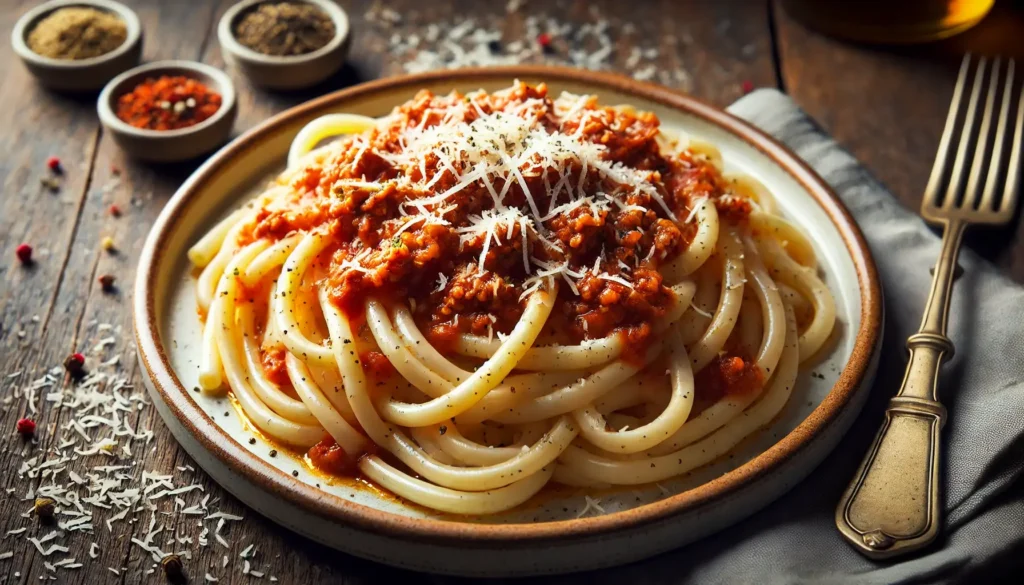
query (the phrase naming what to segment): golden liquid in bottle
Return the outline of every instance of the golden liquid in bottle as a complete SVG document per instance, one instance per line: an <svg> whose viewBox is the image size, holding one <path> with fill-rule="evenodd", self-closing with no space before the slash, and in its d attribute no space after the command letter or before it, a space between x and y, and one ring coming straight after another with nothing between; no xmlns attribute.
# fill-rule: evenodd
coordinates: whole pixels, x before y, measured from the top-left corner
<svg viewBox="0 0 1024 585"><path fill-rule="evenodd" d="M872 43L918 43L936 40L959 34L977 24L991 9L996 0L781 0L788 14L808 27L829 35L856 41Z"/></svg>

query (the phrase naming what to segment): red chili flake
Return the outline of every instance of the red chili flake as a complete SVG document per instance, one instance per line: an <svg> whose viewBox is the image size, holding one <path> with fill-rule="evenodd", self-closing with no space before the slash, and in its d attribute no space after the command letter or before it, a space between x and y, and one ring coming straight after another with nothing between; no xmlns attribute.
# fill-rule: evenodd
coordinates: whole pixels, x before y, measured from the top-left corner
<svg viewBox="0 0 1024 585"><path fill-rule="evenodd" d="M50 156L46 162L47 167L52 171L56 173L60 173L62 169L61 162L59 158L55 156Z"/></svg>
<svg viewBox="0 0 1024 585"><path fill-rule="evenodd" d="M123 214L119 206L115 204L111 204L108 210L110 214L115 217L119 217Z"/></svg>
<svg viewBox="0 0 1024 585"><path fill-rule="evenodd" d="M749 80L744 80L741 85L742 92L745 94L752 92L754 88L753 82Z"/></svg>
<svg viewBox="0 0 1024 585"><path fill-rule="evenodd" d="M157 78L148 78L118 99L116 114L123 121L137 128L156 130L172 130L189 127L198 124L212 116L219 110L222 104L222 96L197 80L183 76L164 76Z"/></svg>
<svg viewBox="0 0 1024 585"><path fill-rule="evenodd" d="M64 368L74 377L81 377L85 372L84 368L85 360L84 355L76 352L68 356L64 361Z"/></svg>
<svg viewBox="0 0 1024 585"><path fill-rule="evenodd" d="M17 256L21 263L27 265L32 263L32 255L33 249L30 245L26 243L22 243L17 247L15 251Z"/></svg>
<svg viewBox="0 0 1024 585"><path fill-rule="evenodd" d="M33 435L36 429L36 424L33 420L26 418L22 418L17 421L16 426L17 432L22 435L27 437Z"/></svg>
<svg viewBox="0 0 1024 585"><path fill-rule="evenodd" d="M110 172L115 176L120 176L121 172L122 172L120 168L116 164L112 164L110 168Z"/></svg>
<svg viewBox="0 0 1024 585"><path fill-rule="evenodd" d="M537 36L537 41L542 47L546 47L551 44L552 38L549 33L542 33Z"/></svg>
<svg viewBox="0 0 1024 585"><path fill-rule="evenodd" d="M110 274L105 274L98 277L98 281L101 285L102 289L106 292L110 292L114 289L115 277Z"/></svg>

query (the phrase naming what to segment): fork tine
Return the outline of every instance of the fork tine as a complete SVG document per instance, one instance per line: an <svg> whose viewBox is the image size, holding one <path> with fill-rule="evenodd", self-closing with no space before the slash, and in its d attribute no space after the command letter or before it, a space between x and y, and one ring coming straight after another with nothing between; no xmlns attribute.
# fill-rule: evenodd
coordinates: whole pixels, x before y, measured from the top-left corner
<svg viewBox="0 0 1024 585"><path fill-rule="evenodd" d="M966 53L962 61L943 132L941 137L932 171L927 185L921 207L935 206L946 169L949 158L953 136L965 86L967 82L967 77L972 54Z"/></svg>
<svg viewBox="0 0 1024 585"><path fill-rule="evenodd" d="M993 63L981 123L974 155L970 168L968 180L961 207L967 209L973 209L980 195L979 182L984 171L993 114L995 106L995 97L997 93L1000 69L1000 60L998 56Z"/></svg>
<svg viewBox="0 0 1024 585"><path fill-rule="evenodd" d="M1024 140L1024 89L1018 97L1018 104L1015 128L1012 140L1013 145L1008 168L1005 188L1000 207L1000 213L1012 212L1020 195L1022 144ZM1008 81L1007 94L1010 90L1010 85ZM1011 69L1014 61L1011 61Z"/></svg>
<svg viewBox="0 0 1024 585"><path fill-rule="evenodd" d="M1012 96L1012 91L1014 80L1015 66L1014 59L1009 59L997 127L993 153L985 183L984 195L978 208L981 211L991 211L997 191L999 174L1000 176L1005 150L1005 143Z"/></svg>
<svg viewBox="0 0 1024 585"><path fill-rule="evenodd" d="M967 159L967 153L974 131L978 103L982 89L987 60L983 56L979 61L976 69L967 111L964 122L951 175L942 204L944 210L952 209L958 200L964 184L964 175Z"/></svg>

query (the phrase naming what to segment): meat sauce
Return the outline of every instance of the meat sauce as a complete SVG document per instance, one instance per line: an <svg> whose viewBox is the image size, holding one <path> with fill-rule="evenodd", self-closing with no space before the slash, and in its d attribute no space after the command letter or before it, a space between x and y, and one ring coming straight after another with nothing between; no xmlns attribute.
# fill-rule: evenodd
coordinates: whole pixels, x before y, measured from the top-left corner
<svg viewBox="0 0 1024 585"><path fill-rule="evenodd" d="M333 301L348 312L359 313L366 296L385 296L412 301L415 316L431 339L446 347L459 332L482 334L510 332L525 308L524 238L517 223L490 243L484 255L485 237L465 237L460 231L473 216L495 208L490 189L505 193L503 203L530 212L524 185L540 210L552 207L548 186L563 179L571 192L593 195L617 187L606 176L574 166L561 170L541 168L505 185L504 178L472 182L445 200L447 225L423 222L408 226L407 202L446 191L457 184L457 177L438 155L427 155L420 165L393 164L388 157L403 150L403 136L410 128L429 127L448 121L471 123L479 117L530 107L539 127L604 146L604 159L642 171L677 219L687 216L696 197L714 200L726 222L743 221L751 209L745 201L722 197L727 185L718 170L702 157L688 153L666 153L658 146L659 120L653 114L597 105L591 98L573 113L559 112L544 85L519 84L504 93L438 96L424 90L360 139L344 138L319 162L290 177L288 199L260 210L248 237L278 239L297 231L322 230L342 243L323 257ZM531 236L525 242L529 256L545 261L565 262L574 273L584 275L572 287L561 281L555 312L563 316L571 341L604 337L618 331L628 336L632 347L642 347L650 338L653 324L665 314L673 298L657 269L687 249L697 225L674 220L648 192L623 193L618 203L597 209L585 205L544 219L545 237L555 249ZM346 268L358 250L370 251L359 260L360 270Z"/></svg>
<svg viewBox="0 0 1024 585"><path fill-rule="evenodd" d="M624 335L627 359L639 359L652 339L655 325L669 310L674 297L658 270L688 249L699 226L687 220L698 201L709 200L716 205L722 222L744 223L752 208L745 200L726 196L729 184L706 158L690 152L667 152L660 144L660 123L655 115L621 107L604 107L587 97L567 108L548 96L546 85L529 86L521 83L502 93L439 96L423 90L362 136L343 138L323 150L316 162L280 178L278 194L268 200L242 234L242 244L261 238L277 240L297 232L315 231L329 235L334 243L316 259L315 276L338 307L359 324L367 297L408 304L430 343L447 355L462 332L483 335L510 332L524 312L530 280L540 266L561 265L568 277L556 276L559 290L551 320L564 342ZM496 119L502 115L527 117L533 129L600 147L602 160L615 172L642 176L647 189L635 188L589 167L582 157L557 168L542 164L542 156L516 173L468 181L453 168L443 149L428 151L413 165L402 158L410 133L454 123L465 124ZM755 364L740 357L719 358L697 375L702 400L758 388L764 382ZM322 470L345 475L353 471L353 460L327 438L309 451L309 459ZM491 232L472 232L485 216L512 209L536 222L528 226L512 220ZM377 380L395 373L386 357L375 351L360 354L362 366ZM278 385L288 382L282 357L269 351L262 361L269 377ZM416 215L417 201L451 192L431 210L443 221L427 221ZM502 133L494 151L528 145ZM572 198L589 200L587 205L567 206L563 190Z"/></svg>
<svg viewBox="0 0 1024 585"><path fill-rule="evenodd" d="M306 456L310 465L317 470L331 476L340 477L354 477L358 475L357 465L360 458L369 455L379 455L386 456L385 453L380 453L376 445L372 443L368 443L366 452L353 454L348 453L329 435L325 433L324 437L316 444L308 449Z"/></svg>
<svg viewBox="0 0 1024 585"><path fill-rule="evenodd" d="M317 469L330 475L339 476L353 476L356 472L356 459L350 456L329 435L308 450L307 455L311 464Z"/></svg>
<svg viewBox="0 0 1024 585"><path fill-rule="evenodd" d="M291 383L287 372L285 358L286 352L283 347L275 347L271 348L266 348L261 351L261 358L263 370L267 378L276 385L283 387L290 386Z"/></svg>
<svg viewBox="0 0 1024 585"><path fill-rule="evenodd" d="M753 360L739 356L726 354L715 358L695 375L696 400L702 405L710 405L728 396L741 395L759 391L763 387L764 377L760 369Z"/></svg>
<svg viewBox="0 0 1024 585"><path fill-rule="evenodd" d="M360 353L360 360L371 379L376 381L385 380L396 373L395 368L384 354L378 351L367 351Z"/></svg>

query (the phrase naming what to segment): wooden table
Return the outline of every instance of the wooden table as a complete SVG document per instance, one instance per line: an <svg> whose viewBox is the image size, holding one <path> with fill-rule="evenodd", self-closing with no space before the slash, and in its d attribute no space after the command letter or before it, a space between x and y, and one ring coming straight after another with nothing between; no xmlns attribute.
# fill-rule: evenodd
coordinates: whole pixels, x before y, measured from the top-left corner
<svg viewBox="0 0 1024 585"><path fill-rule="evenodd" d="M14 386L40 376L70 353L96 344L99 322L124 328L109 351L130 355L130 297L137 252L158 212L196 164L157 167L130 161L98 126L93 97L69 97L50 93L34 83L5 42L0 48L3 83L0 87L0 179L0 399L10 396ZM915 209L932 161L962 51L1022 55L1023 11L1001 4L983 24L963 36L931 46L896 50L851 46L804 30L774 4L746 1L685 3L666 0L647 2L534 2L530 3L565 23L588 18L588 4L597 5L613 32L632 22L639 39L663 39L673 34L682 44L659 43L658 66L685 71L688 92L722 107L743 95L744 86L777 87L787 92L869 168L907 206ZM26 533L0 540L0 552L13 551L14 557L0 561L0 583L36 583L41 575L54 575L61 583L163 583L149 556L130 542L146 533L144 522L118 524L111 533L99 518L93 535L77 533L64 539L83 568L50 572L28 537L49 532L21 514L32 505L21 497L35 483L14 473L24 459L51 452L66 414L40 400L38 442L26 443L12 429L28 408L23 398L0 407L0 501L0 533L26 526ZM253 566L284 583L368 583L413 575L340 554L291 534L242 506L199 471L187 471L187 481L201 482L223 511L247 517L230 527L232 551L215 544L191 547L194 557L185 563L196 584L207 570L223 583L255 583L257 578L241 574L239 552L249 543L258 543ZM240 92L239 133L279 111L317 95L367 79L402 73L402 62L387 51L391 30L366 18L370 1L343 1L353 21L354 42L349 66L322 87L296 94L273 94L257 90L235 75ZM145 29L145 59L195 59L220 67L224 66L215 37L216 21L232 2L133 1ZM132 415L137 429L151 428L156 436L150 448L136 448L135 469L168 473L191 464L149 405ZM469 15L510 35L522 35L525 11L506 15L504 4L464 1L432 8L429 17L442 22ZM987 232L970 244L1003 267L1012 278L1024 282L1024 239L1013 226L1002 233ZM672 580L671 563L642 563L602 574L610 581ZM386 5L405 15L402 31L427 20L421 0L390 0ZM39 182L48 173L43 162L51 155L60 157L66 170L60 192L50 194ZM4 35L33 1L3 0L0 18ZM35 246L36 265L26 269L15 260L14 248L24 241ZM120 291L109 295L97 283L97 275L115 274ZM142 385L133 358L122 364L136 386ZM623 69L629 42L616 45L616 68ZM113 237L119 251L110 255L99 248L103 236ZM199 532L194 522L180 521L178 534ZM547 581L582 583L592 575ZM83 474L89 457L69 464ZM99 544L98 559L88 558L91 542ZM125 213L116 218L107 210L117 204ZM230 554L228 568L221 568L224 553ZM20 377L9 380L4 376L21 371Z"/></svg>

